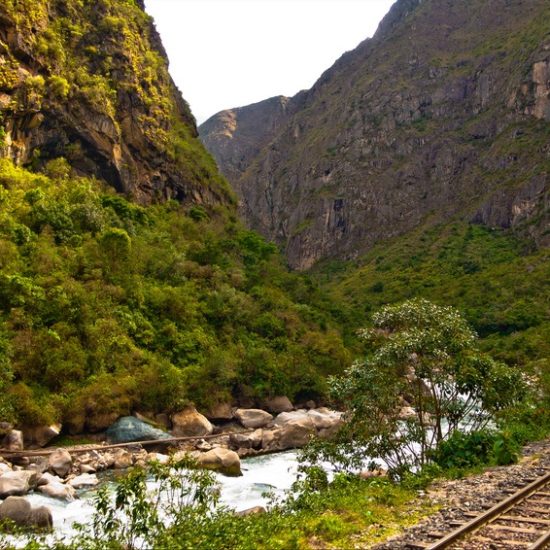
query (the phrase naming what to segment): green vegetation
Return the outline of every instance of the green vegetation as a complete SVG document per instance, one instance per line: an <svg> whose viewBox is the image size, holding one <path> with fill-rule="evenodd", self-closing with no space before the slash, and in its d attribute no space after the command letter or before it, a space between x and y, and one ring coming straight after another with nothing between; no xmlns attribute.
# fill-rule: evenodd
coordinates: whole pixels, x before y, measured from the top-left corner
<svg viewBox="0 0 550 550"><path fill-rule="evenodd" d="M324 308L325 299L305 277L287 273L274 246L221 215L211 217L197 205L187 212L175 201L143 208L90 180L73 176L69 165L61 158L46 165L47 175L29 172L0 160L0 367L3 371L2 407L11 405L14 417L23 425L61 421L72 434L94 426L106 414L127 414L136 408L149 413L174 411L191 400L201 407L243 396L256 398L282 394L298 399L324 395L324 376L341 370L349 360L337 326Z"/></svg>
<svg viewBox="0 0 550 550"><path fill-rule="evenodd" d="M417 299L394 306L385 306L373 316L373 328L362 331L363 338L368 342L366 358L353 364L342 377L331 380L331 388L334 399L345 405L348 412L348 422L341 431L340 438L344 445L345 461L350 462L354 457L359 465L365 456L382 460L393 472L398 474L425 466L430 460L432 451L457 433L483 429L493 422L508 409L520 403L525 397L526 387L518 370L495 361L478 350L475 334L454 308L437 306L425 300Z"/></svg>
<svg viewBox="0 0 550 550"><path fill-rule="evenodd" d="M233 202L233 196L226 181L219 173L214 161L198 139L194 119L188 106L174 86L151 19L136 2L108 0L65 0L52 3L45 0L6 0L0 8L5 24L24 46L20 51L9 42L0 44L4 62L0 67L0 90L11 95L11 103L3 108L3 115L8 117L21 112L42 113L55 119L66 110L84 127L96 118L101 127L93 130L106 135L107 140L124 142L145 157L153 154L163 158L178 180L214 194L224 203ZM51 145L35 157L35 165L43 165L50 158L63 155L72 162L88 162L85 143L73 140L69 146L63 143ZM33 72L21 83L19 70L27 66L27 61L21 61L21 50L33 52Z"/></svg>
<svg viewBox="0 0 550 550"><path fill-rule="evenodd" d="M334 302L340 304L345 316L342 321L348 326L348 337L365 325L369 316L385 304L397 303L411 298L422 297L442 306L450 305L456 308L480 336L480 347L496 359L511 365L517 365L522 371L548 377L550 372L550 314L548 308L550 301L550 252L546 249L537 250L529 242L517 239L509 232L492 230L486 227L459 222L425 228L377 246L355 264L334 262L325 264L316 274L318 281L329 288Z"/></svg>
<svg viewBox="0 0 550 550"><path fill-rule="evenodd" d="M413 524L424 515L434 510L434 506L418 501L414 490L397 485L386 479L361 480L355 476L338 475L330 485L321 477L314 486L310 478L297 482L293 492L285 502L275 502L270 511L264 514L241 517L227 509L217 506L218 498L212 473L187 468L193 464L182 462L174 465L174 470L159 465L153 466L152 474L159 487L153 494L145 485L146 473L137 468L118 484L115 491L115 508L111 504L111 500L106 489L100 489L95 501L96 513L90 524L81 527L81 535L71 543L45 544L38 539L28 546L32 548L82 549L93 550L101 548L136 550L140 548L186 549L209 550L214 548L222 550L280 550L318 548L344 548L352 539L355 544L366 546L379 541L397 532L404 526ZM166 525L165 517L169 517L171 525Z"/></svg>

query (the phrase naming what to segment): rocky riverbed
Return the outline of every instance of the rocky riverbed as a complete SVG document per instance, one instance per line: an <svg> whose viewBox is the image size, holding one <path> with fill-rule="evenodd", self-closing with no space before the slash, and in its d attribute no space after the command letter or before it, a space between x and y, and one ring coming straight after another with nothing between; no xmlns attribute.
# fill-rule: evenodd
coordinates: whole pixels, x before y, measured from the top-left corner
<svg viewBox="0 0 550 550"><path fill-rule="evenodd" d="M165 463L191 456L199 466L230 476L242 476L241 458L302 447L313 437L331 438L343 422L342 413L324 408L298 409L293 411L292 405L280 400L279 405L290 410L272 413L262 409L231 409L225 413L232 416L215 424L190 406L171 417L171 433L154 426L141 417L124 417L119 419L106 430L104 444L75 448L63 448L25 453L23 448L24 436L19 430L9 430L3 444L14 453L10 459L0 459L0 499L5 499L0 506L0 519L10 519L23 526L48 527L52 525L53 519L49 508L32 508L24 498L27 494L40 494L69 504L79 497L77 491L94 488L99 482L98 473L111 469L121 470L134 466L145 466L154 461ZM193 438L181 442L163 441L174 437ZM150 450L151 443L158 448ZM146 440L149 451L144 449ZM144 441L143 446L135 441ZM124 443L124 448L115 446Z"/></svg>

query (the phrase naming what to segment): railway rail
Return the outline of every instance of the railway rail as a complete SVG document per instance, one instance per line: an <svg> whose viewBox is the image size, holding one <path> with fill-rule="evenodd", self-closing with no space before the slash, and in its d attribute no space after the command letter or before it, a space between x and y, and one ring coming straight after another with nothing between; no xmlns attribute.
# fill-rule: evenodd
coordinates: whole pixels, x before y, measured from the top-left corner
<svg viewBox="0 0 550 550"><path fill-rule="evenodd" d="M450 522L449 527L454 529L447 533L436 532L428 533L432 541L422 540L407 543L409 550L440 550L444 549L461 550L481 550L485 549L506 550L539 550L550 548L550 468L545 473L486 510L480 513L470 512L464 514L471 520L463 522Z"/></svg>

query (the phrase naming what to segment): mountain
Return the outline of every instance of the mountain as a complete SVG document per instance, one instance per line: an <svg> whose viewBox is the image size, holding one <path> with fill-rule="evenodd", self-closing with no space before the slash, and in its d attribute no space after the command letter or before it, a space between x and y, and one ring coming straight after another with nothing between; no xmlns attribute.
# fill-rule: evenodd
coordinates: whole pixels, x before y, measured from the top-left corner
<svg viewBox="0 0 550 550"><path fill-rule="evenodd" d="M202 138L239 195L241 212L248 225L284 247L291 267L306 270L324 258L354 259L386 239L455 219L511 230L541 247L550 245L549 217L550 125L550 35L547 24L550 8L547 0L398 0L372 37L341 57L310 89L294 98L273 100L217 114L198 128ZM281 107L273 110L275 100Z"/></svg>
<svg viewBox="0 0 550 550"><path fill-rule="evenodd" d="M289 272L276 247L238 221L235 196L198 138L195 121L169 75L166 56L153 25L139 0L2 0L0 12L0 424L9 421L24 429L61 422L64 434L102 431L119 417L138 411L166 422L167 416L192 403L204 410L221 403L251 406L269 397L284 395L299 402L325 399L326 375L340 372L350 361L332 305L308 278Z"/></svg>
<svg viewBox="0 0 550 550"><path fill-rule="evenodd" d="M10 158L20 165L43 166L50 158L65 157L79 174L96 177L142 202L173 198L179 201L209 204L232 202L231 194L215 165L198 140L195 121L188 106L169 75L167 57L151 19L145 12L142 0L106 0L77 2L68 0L6 0L0 4L0 96L1 156Z"/></svg>

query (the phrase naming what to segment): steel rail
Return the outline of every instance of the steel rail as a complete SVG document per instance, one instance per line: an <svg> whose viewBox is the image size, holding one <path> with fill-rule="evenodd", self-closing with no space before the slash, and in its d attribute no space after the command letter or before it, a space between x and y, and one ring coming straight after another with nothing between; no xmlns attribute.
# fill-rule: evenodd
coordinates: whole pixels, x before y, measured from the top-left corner
<svg viewBox="0 0 550 550"><path fill-rule="evenodd" d="M428 550L441 550L447 548L452 544L467 535L490 523L493 520L504 514L513 507L533 494L540 488L550 483L550 471L536 480L516 492L512 495L450 533L434 543L425 547ZM550 540L550 532L548 532L529 548L532 550L536 550L544 548Z"/></svg>

